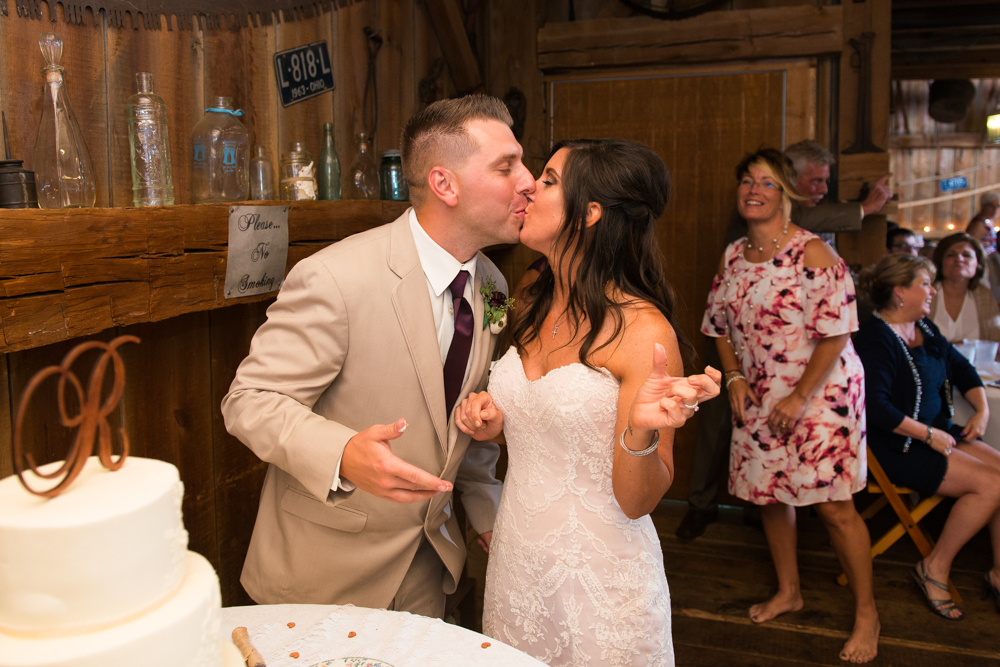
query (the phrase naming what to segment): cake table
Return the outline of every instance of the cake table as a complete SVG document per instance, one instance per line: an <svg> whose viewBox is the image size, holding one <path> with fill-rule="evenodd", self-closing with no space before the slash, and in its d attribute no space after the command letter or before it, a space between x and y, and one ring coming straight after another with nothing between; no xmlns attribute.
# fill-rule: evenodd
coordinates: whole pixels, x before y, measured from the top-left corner
<svg viewBox="0 0 1000 667"><path fill-rule="evenodd" d="M234 627L247 626L250 639L270 667L307 667L338 658L357 657L373 658L393 667L538 667L544 664L499 641L440 620L405 613L351 606L325 605L263 605L223 608L220 633L228 639Z"/></svg>

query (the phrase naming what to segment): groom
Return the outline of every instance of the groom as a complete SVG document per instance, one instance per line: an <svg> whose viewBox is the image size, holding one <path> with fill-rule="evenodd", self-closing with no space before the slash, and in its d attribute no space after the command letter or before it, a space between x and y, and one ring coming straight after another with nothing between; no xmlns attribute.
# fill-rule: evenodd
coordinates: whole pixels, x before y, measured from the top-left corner
<svg viewBox="0 0 1000 667"><path fill-rule="evenodd" d="M494 475L498 450L494 444L472 441L456 427L453 412L459 398L484 389L497 337L484 324L484 298L478 290L490 278L503 293L507 286L496 266L478 250L491 245L516 243L534 182L521 160L522 150L510 130L512 119L501 101L484 95L436 102L409 119L402 136L402 160L414 207L391 223L338 242L299 262L290 272L221 405L227 429L269 464L241 582L257 603L333 603L392 609L443 617L445 595L455 590L467 553L451 506L453 486L459 490L470 522L487 549L502 487Z"/></svg>

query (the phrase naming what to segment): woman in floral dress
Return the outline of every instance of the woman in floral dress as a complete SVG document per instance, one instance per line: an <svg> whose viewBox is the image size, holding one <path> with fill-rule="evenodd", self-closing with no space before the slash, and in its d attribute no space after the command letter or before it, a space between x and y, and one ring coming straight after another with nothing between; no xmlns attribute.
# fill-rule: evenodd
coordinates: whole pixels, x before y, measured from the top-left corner
<svg viewBox="0 0 1000 667"><path fill-rule="evenodd" d="M749 616L757 624L803 607L796 557L796 506L812 505L824 521L839 559L844 566L856 603L855 626L839 657L843 660L858 663L871 661L876 655L879 624L874 602L869 533L853 505L852 494L864 488L866 476L865 443L864 378L862 365L850 342L850 333L858 328L854 287L845 264L821 238L790 223L791 197L798 199L791 163L777 150L763 149L745 158L737 168L739 213L748 221L748 236L731 244L726 250L708 300L701 332L715 338L724 370L735 424L732 435L729 489L736 496L762 507L762 521L778 577L778 592L772 599L752 607Z"/></svg>

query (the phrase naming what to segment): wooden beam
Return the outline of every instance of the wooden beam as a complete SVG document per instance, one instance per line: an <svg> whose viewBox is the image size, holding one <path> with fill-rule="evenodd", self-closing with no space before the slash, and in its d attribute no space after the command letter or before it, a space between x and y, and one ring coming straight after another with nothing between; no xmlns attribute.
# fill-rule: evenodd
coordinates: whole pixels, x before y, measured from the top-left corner
<svg viewBox="0 0 1000 667"><path fill-rule="evenodd" d="M424 3L458 93L463 94L473 92L482 86L482 80L477 59L466 34L462 9L456 0L433 0Z"/></svg>
<svg viewBox="0 0 1000 667"><path fill-rule="evenodd" d="M941 53L932 51L924 51L916 53L908 53L894 52L891 61L892 79L917 79L926 80L938 78L1000 78L1000 47L990 47L988 48L973 48L958 54Z"/></svg>
<svg viewBox="0 0 1000 667"><path fill-rule="evenodd" d="M262 300L274 294L225 300L224 294L228 240L228 203L133 209L7 210L0 220L0 353L32 348L102 331L111 327L167 319L181 314ZM273 202L277 204L290 204L287 272L298 261L339 239L392 221L406 209L407 203L374 201L345 201L341 202Z"/></svg>
<svg viewBox="0 0 1000 667"><path fill-rule="evenodd" d="M965 133L942 133L938 135L928 134L918 134L892 137L889 141L889 149L928 149L951 148L1000 148L1000 145L985 143L985 137L983 133L967 132Z"/></svg>
<svg viewBox="0 0 1000 667"><path fill-rule="evenodd" d="M546 24L538 33L538 49L539 65L543 71L614 66L724 61L807 56L841 52L844 45L842 30L843 6L791 6L774 8L710 12L696 17L677 21L665 21L643 16Z"/></svg>

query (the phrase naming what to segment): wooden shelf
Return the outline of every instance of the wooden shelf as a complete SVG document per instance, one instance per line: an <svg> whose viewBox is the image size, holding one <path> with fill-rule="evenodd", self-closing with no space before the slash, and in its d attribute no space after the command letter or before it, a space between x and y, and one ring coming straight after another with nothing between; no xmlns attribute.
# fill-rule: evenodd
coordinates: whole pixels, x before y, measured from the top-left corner
<svg viewBox="0 0 1000 667"><path fill-rule="evenodd" d="M182 314L266 299L274 294L228 299L223 298L227 260L229 203L142 208L99 208L68 210L5 210L0 216L0 352L12 352L97 333L111 327L166 319ZM290 205L287 272L295 263L333 242L394 220L409 206L405 202L341 201L337 202L245 202L256 205Z"/></svg>

